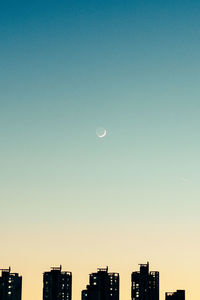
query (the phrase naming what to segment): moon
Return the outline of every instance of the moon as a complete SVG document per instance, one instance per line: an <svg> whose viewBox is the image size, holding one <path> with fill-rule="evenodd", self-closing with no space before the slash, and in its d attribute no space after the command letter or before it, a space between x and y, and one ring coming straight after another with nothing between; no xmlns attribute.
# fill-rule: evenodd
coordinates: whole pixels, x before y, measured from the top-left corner
<svg viewBox="0 0 200 300"><path fill-rule="evenodd" d="M108 131L104 128L102 127L98 127L100 128L97 128L96 133L99 138L104 138L106 136L107 132Z"/></svg>
<svg viewBox="0 0 200 300"><path fill-rule="evenodd" d="M107 132L105 129L104 132L102 135L98 135L99 138L102 138L106 136Z"/></svg>

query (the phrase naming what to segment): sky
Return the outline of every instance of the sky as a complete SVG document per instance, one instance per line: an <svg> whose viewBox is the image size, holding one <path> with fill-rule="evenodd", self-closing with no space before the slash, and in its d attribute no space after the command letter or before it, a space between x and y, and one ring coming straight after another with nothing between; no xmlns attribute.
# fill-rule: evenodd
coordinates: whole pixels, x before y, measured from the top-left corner
<svg viewBox="0 0 200 300"><path fill-rule="evenodd" d="M0 225L1 245L0 268L11 266L13 271L23 275L23 300L42 300L42 273L49 270L51 266L63 265L63 270L73 271L73 300L78 300L88 281L88 274L108 265L110 271L120 272L120 290L121 300L130 300L130 273L139 269L138 264L150 261L150 269L160 271L160 300L164 300L164 292L186 289L187 299L194 300L200 298L199 281L200 223L199 219L200 199L199 177L200 127L200 83L200 2L193 0L160 1L111 0L9 1L0 1L0 152L0 192L1 212ZM100 125L107 130L107 135L101 139L97 137L96 130Z"/></svg>

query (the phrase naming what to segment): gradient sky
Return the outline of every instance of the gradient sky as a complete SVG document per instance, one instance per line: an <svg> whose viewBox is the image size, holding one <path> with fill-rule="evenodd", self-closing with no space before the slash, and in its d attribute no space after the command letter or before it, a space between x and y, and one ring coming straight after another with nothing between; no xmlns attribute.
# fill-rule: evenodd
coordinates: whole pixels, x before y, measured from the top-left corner
<svg viewBox="0 0 200 300"><path fill-rule="evenodd" d="M149 260L151 269L160 271L161 283L161 300L164 300L164 292L179 289L186 289L187 299L194 300L200 298L199 284L200 254L199 230L200 190L199 184L200 120L200 2L193 0L142 1L128 0L105 0L13 1L0 1L0 152L1 249L0 267L12 266L12 270L23 274L23 300L42 300L42 273L52 266L63 265L63 269L73 271L73 300L79 300L81 291L88 282L88 274L108 265L111 271L121 272L121 300L130 300L130 273L138 268L138 263L145 263ZM95 132L98 126L104 126L109 132L104 139L98 139Z"/></svg>

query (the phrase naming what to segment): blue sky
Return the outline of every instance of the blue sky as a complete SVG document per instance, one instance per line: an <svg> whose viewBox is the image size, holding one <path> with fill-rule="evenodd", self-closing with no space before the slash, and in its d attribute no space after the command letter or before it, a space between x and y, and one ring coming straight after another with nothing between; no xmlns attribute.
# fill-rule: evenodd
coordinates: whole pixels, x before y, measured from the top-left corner
<svg viewBox="0 0 200 300"><path fill-rule="evenodd" d="M0 58L0 144L1 148L0 169L0 188L2 219L2 228L6 225L8 216L13 220L8 227L10 236L13 224L22 237L30 243L30 256L33 248L27 232L31 230L37 244L38 228L49 234L54 227L56 237L61 228L72 228L71 239L76 235L78 239L85 234L89 237L91 233L88 228L92 223L101 236L101 224L109 224L111 234L118 228L122 235L127 229L146 225L160 228L169 222L169 237L164 241L169 242L173 231L170 226L186 226L186 219L189 232L195 233L199 225L198 219L199 203L199 131L200 127L199 116L200 108L199 101L200 1L87 1L2 1L0 5L0 33L1 37ZM95 134L97 126L103 126L109 131L105 139L98 139ZM192 283L188 288L194 300L199 295ZM5 261L10 264L8 257L6 261L7 245L3 251ZM162 231L156 231L158 240L162 239ZM11 261L14 266L16 260L20 261L20 254ZM160 253L160 260L155 262L161 265L164 259ZM99 260L103 263L107 260L99 254ZM34 300L38 297L39 287L33 296ZM29 291L26 287L24 294L30 298ZM41 263L43 257L41 252L37 260ZM98 258L98 253L104 251L100 248L95 250ZM75 231L81 224L81 231ZM149 256L154 252L151 246ZM4 229L5 240L8 232ZM137 232L136 241L141 231ZM56 250L51 256L56 257ZM80 288L77 283L76 291ZM163 269L167 268L163 262ZM144 257L135 255L140 259ZM121 237L126 244L126 239Z"/></svg>

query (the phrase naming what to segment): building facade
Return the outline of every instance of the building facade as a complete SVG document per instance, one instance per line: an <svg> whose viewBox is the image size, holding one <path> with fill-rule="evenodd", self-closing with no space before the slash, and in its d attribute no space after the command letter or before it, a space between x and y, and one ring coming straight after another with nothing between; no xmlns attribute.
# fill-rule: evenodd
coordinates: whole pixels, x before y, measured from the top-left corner
<svg viewBox="0 0 200 300"><path fill-rule="evenodd" d="M62 266L59 267L51 268L51 271L43 273L43 300L71 300L72 298L72 273L67 271L62 271Z"/></svg>
<svg viewBox="0 0 200 300"><path fill-rule="evenodd" d="M100 269L95 273L90 274L89 277L89 284L86 289L82 291L82 300L119 300L119 273L108 273L108 267L106 268Z"/></svg>
<svg viewBox="0 0 200 300"><path fill-rule="evenodd" d="M185 290L177 290L177 291L173 293L169 292L171 293L166 293L165 300L185 300Z"/></svg>
<svg viewBox="0 0 200 300"><path fill-rule="evenodd" d="M11 268L7 269L1 269L2 273L0 279L0 300L21 300L22 294L22 277L17 273L11 273Z"/></svg>
<svg viewBox="0 0 200 300"><path fill-rule="evenodd" d="M140 264L140 271L138 272L133 272L131 276L131 296L132 300L159 300L159 272L157 271L149 271L149 263L145 264Z"/></svg>

